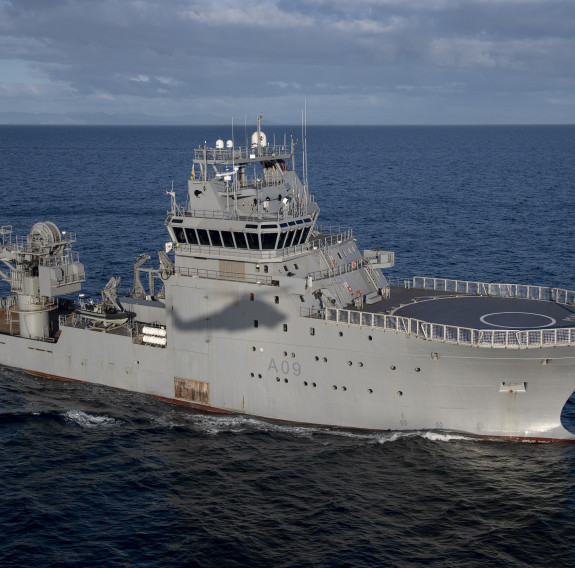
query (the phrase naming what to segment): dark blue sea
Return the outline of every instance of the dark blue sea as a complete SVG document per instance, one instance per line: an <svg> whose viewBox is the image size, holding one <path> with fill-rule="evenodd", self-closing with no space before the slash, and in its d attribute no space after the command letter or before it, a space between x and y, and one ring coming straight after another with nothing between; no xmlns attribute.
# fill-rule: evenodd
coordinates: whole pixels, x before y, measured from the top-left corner
<svg viewBox="0 0 575 568"><path fill-rule="evenodd" d="M575 567L575 445L476 441L466 436L432 433L362 433L276 424L248 417L201 414L136 394L91 385L37 379L17 370L0 368L0 567L342 567ZM359 247L396 251L396 265L388 277L437 276L497 282L515 282L575 288L575 243L573 225L575 209L575 126L491 127L307 127L309 183L322 209L321 224L353 228ZM63 230L77 232L77 249L89 278L84 290L96 296L111 275L120 276L127 290L131 287L133 258L146 251L154 260L168 238L164 223L172 181L179 200L183 204L195 146L231 136L231 127L0 127L0 132L0 224L9 224L22 236L38 221L52 220ZM293 134L301 140L301 127L264 127L270 142ZM564 423L575 427L573 404L564 410ZM244 127L234 133L236 143L245 136ZM8 294L8 286L0 281L0 295Z"/></svg>

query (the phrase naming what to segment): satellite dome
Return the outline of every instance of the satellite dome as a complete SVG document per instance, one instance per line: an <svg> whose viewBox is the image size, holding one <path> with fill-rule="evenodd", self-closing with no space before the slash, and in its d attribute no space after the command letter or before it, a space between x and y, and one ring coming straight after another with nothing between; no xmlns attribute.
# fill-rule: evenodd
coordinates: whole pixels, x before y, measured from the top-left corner
<svg viewBox="0 0 575 568"><path fill-rule="evenodd" d="M267 141L265 133L264 133L260 131L259 134L257 131L252 134L251 142L252 140L252 148L259 147L257 146L263 147L267 145ZM258 139L258 134L259 136L259 142Z"/></svg>

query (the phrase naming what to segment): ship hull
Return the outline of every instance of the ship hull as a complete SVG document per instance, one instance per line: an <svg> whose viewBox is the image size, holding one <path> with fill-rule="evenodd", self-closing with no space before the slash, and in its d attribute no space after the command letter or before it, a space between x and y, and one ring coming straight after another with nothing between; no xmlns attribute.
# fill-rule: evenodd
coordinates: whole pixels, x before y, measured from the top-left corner
<svg viewBox="0 0 575 568"><path fill-rule="evenodd" d="M554 441L575 439L561 424L561 410L575 389L575 359L570 346L533 349L505 349L470 347L427 340L407 334L363 327L333 324L323 319L300 316L288 291L246 284L177 277L171 277L166 288L165 309L149 306L142 300L135 310L157 311L155 320L165 320L167 343L164 348L142 344L129 334L104 333L84 327L62 326L58 340L52 343L8 335L0 336L0 363L42 376L84 381L141 393L211 411L235 412L290 422L369 430L450 430L479 436L529 440ZM177 311L170 308L174 304L186 307Z"/></svg>

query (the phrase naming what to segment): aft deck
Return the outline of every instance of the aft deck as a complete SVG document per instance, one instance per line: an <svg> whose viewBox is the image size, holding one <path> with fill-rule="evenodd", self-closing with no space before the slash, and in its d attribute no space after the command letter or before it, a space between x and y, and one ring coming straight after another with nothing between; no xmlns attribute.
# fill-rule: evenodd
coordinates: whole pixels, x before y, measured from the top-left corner
<svg viewBox="0 0 575 568"><path fill-rule="evenodd" d="M520 348L567 345L575 345L575 292L549 288L499 284L495 285L475 283L476 287L465 287L473 292L460 292L461 286L448 286L444 284L431 288L417 288L411 285L415 279L404 286L391 286L389 297L370 305L350 306L346 309L329 308L325 310L326 321L332 323L381 329L420 337L430 340L482 347L497 347Z"/></svg>

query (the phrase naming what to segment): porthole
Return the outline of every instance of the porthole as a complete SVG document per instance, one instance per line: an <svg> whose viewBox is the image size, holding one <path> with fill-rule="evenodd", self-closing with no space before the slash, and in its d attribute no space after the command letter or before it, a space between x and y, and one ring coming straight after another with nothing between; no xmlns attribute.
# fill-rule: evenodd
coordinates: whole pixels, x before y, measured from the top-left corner
<svg viewBox="0 0 575 568"><path fill-rule="evenodd" d="M315 382L312 382L312 386L315 388L317 386Z"/></svg>
<svg viewBox="0 0 575 568"><path fill-rule="evenodd" d="M342 390L345 391L347 390L346 386L342 386Z"/></svg>
<svg viewBox="0 0 575 568"><path fill-rule="evenodd" d="M398 390L397 395L401 397L402 395L403 397L403 392L401 391L399 391Z"/></svg>
<svg viewBox="0 0 575 568"><path fill-rule="evenodd" d="M296 357L295 353L292 352L291 355L292 358L295 358Z"/></svg>
<svg viewBox="0 0 575 568"><path fill-rule="evenodd" d="M353 362L352 364L352 361L349 361L347 362L348 366L352 366Z"/></svg>
<svg viewBox="0 0 575 568"><path fill-rule="evenodd" d="M339 333L340 338L341 337L343 336L343 332L341 330Z"/></svg>
<svg viewBox="0 0 575 568"><path fill-rule="evenodd" d="M319 357L317 356L315 356L315 361L319 361Z"/></svg>
<svg viewBox="0 0 575 568"><path fill-rule="evenodd" d="M303 381L304 386L308 386L308 382L307 381Z"/></svg>
<svg viewBox="0 0 575 568"><path fill-rule="evenodd" d="M249 376L254 377L255 376L253 372L249 374L251 375Z"/></svg>
<svg viewBox="0 0 575 568"><path fill-rule="evenodd" d="M363 367L363 363L361 362L359 362L358 365L359 367Z"/></svg>
<svg viewBox="0 0 575 568"><path fill-rule="evenodd" d="M335 390L337 390L338 387L336 385L332 385L332 389Z"/></svg>
<svg viewBox="0 0 575 568"><path fill-rule="evenodd" d="M368 389L368 393L371 394L373 394L373 389L369 388L371 389Z"/></svg>
<svg viewBox="0 0 575 568"><path fill-rule="evenodd" d="M283 354L285 356L289 355L288 354L287 351L284 351Z"/></svg>
<svg viewBox="0 0 575 568"><path fill-rule="evenodd" d="M391 365L390 368L392 370L396 370L396 366L395 365Z"/></svg>
<svg viewBox="0 0 575 568"><path fill-rule="evenodd" d="M325 356L323 359L323 362L327 362L327 358Z"/></svg>
<svg viewBox="0 0 575 568"><path fill-rule="evenodd" d="M288 379L286 378L284 378L284 383L288 383Z"/></svg>
<svg viewBox="0 0 575 568"><path fill-rule="evenodd" d="M261 379L262 377L262 375L260 374L258 374L258 378Z"/></svg>
<svg viewBox="0 0 575 568"><path fill-rule="evenodd" d="M418 367L416 367L415 370L415 372L419 372L422 370Z"/></svg>
<svg viewBox="0 0 575 568"><path fill-rule="evenodd" d="M256 351L256 347L254 345L252 348L252 351L256 352L254 351Z"/></svg>
<svg viewBox="0 0 575 568"><path fill-rule="evenodd" d="M369 341L372 341L373 339L371 335L369 335L368 338Z"/></svg>
<svg viewBox="0 0 575 568"><path fill-rule="evenodd" d="M280 377L276 377L276 381L279 382L280 382L281 378L280 380Z"/></svg>

